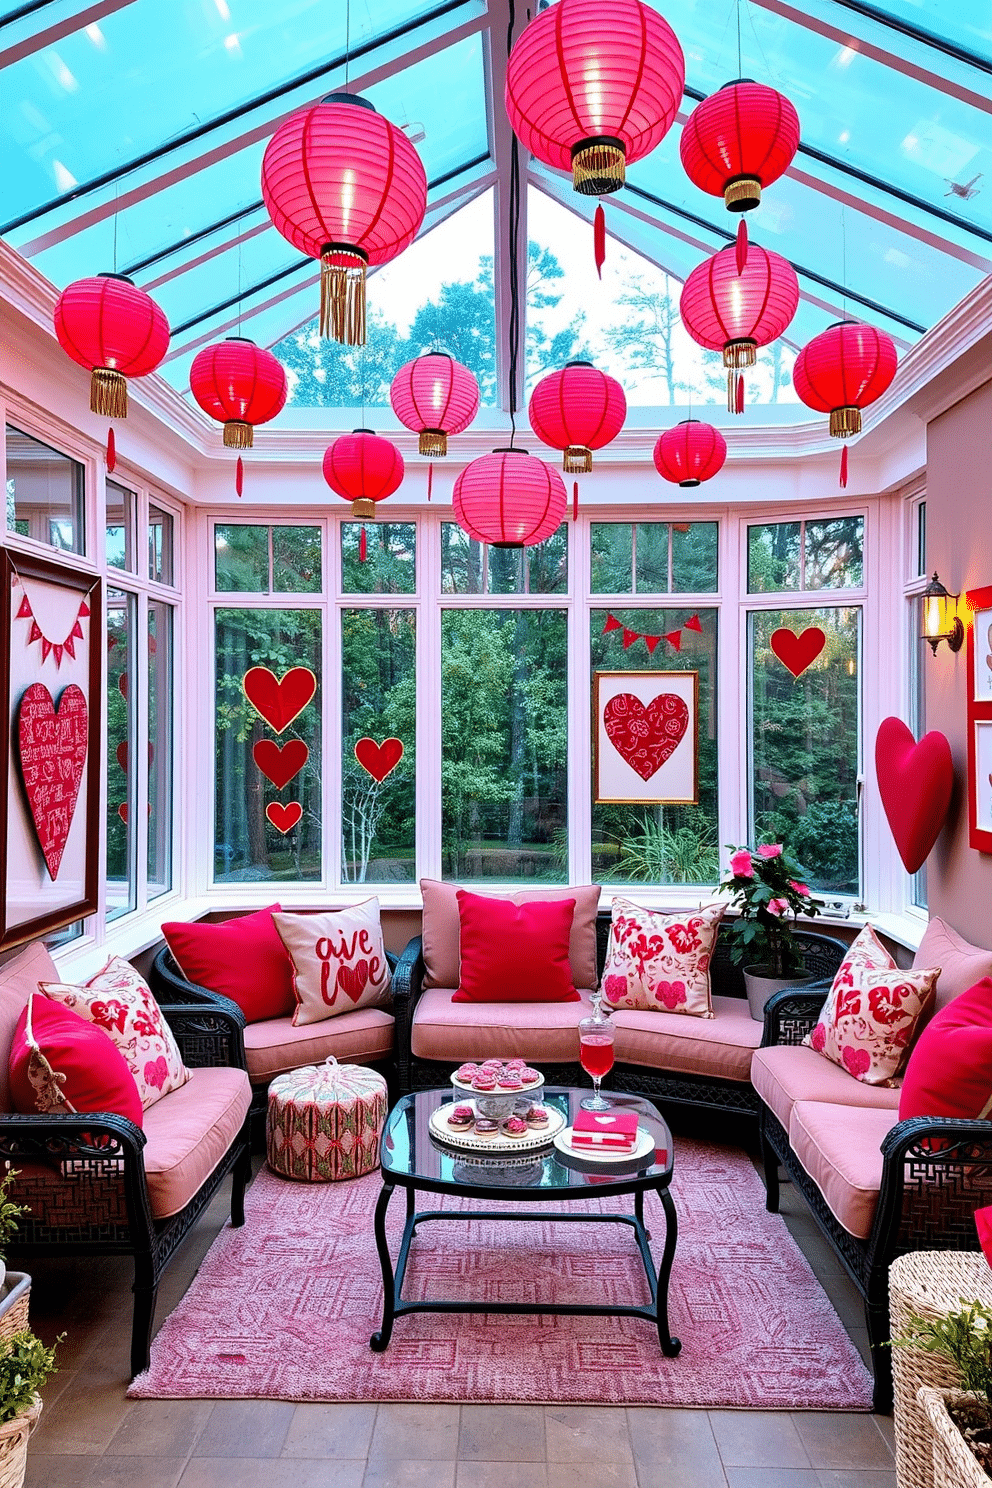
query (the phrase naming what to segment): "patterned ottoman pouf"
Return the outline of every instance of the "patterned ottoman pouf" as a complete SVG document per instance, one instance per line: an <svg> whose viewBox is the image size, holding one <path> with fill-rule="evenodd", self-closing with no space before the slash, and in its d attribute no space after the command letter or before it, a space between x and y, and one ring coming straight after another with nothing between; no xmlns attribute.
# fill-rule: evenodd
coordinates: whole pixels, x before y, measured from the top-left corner
<svg viewBox="0 0 992 1488"><path fill-rule="evenodd" d="M338 1064L332 1055L323 1066L306 1066L276 1077L269 1086L266 1131L267 1162L272 1170L287 1178L312 1182L338 1181L362 1176L379 1167L379 1146L387 1109L387 1087L385 1079L375 1071L356 1065Z"/></svg>

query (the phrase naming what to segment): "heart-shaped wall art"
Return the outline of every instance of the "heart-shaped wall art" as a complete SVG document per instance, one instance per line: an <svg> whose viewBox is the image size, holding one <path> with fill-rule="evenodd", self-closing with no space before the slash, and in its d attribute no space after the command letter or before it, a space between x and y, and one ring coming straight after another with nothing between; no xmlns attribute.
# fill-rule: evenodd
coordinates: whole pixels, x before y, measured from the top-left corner
<svg viewBox="0 0 992 1488"><path fill-rule="evenodd" d="M808 627L798 634L787 628L775 629L770 638L770 648L776 656L797 679L822 652L826 639L824 631L818 627Z"/></svg>
<svg viewBox="0 0 992 1488"><path fill-rule="evenodd" d="M266 739L255 743L252 752L253 758L258 768L277 789L281 789L289 783L307 763L309 756L308 746L301 740L290 740L281 746L274 741Z"/></svg>
<svg viewBox="0 0 992 1488"><path fill-rule="evenodd" d="M358 762L379 784L396 768L404 754L404 745L398 738L392 737L385 739L381 745L368 736L356 741L354 749L355 756Z"/></svg>
<svg viewBox="0 0 992 1488"><path fill-rule="evenodd" d="M19 702L17 732L20 770L34 826L49 874L53 882L57 878L77 803L88 747L88 709L85 696L76 684L68 684L61 694L57 710L51 694L43 684L35 683L27 688Z"/></svg>
<svg viewBox="0 0 992 1488"><path fill-rule="evenodd" d="M609 699L604 709L604 726L608 739L620 755L643 780L648 781L671 756L686 733L689 721L689 711L686 703L678 694L660 693L646 706L632 693L620 693Z"/></svg>
<svg viewBox="0 0 992 1488"><path fill-rule="evenodd" d="M315 695L317 684L316 674L304 667L293 667L280 680L266 667L257 666L249 669L242 681L244 693L254 708L277 733L281 734L306 707Z"/></svg>
<svg viewBox="0 0 992 1488"><path fill-rule="evenodd" d="M284 805L278 802L272 802L266 807L265 815L276 830L283 834L290 832L299 822L302 816L302 807L300 803L295 801Z"/></svg>
<svg viewBox="0 0 992 1488"><path fill-rule="evenodd" d="M888 717L879 725L875 747L876 772L881 800L895 842L907 872L915 873L927 858L943 826L950 804L954 779L953 759L948 739L938 731L930 731L917 743L907 724L895 717Z"/></svg>

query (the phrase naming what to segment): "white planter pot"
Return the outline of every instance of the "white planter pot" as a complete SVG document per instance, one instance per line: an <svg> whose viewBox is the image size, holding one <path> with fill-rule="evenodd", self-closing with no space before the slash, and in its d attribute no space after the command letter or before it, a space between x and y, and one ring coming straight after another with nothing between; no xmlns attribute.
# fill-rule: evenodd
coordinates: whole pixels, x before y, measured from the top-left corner
<svg viewBox="0 0 992 1488"><path fill-rule="evenodd" d="M751 1015L756 1021L763 1022L765 1005L773 994L783 989L801 985L812 979L810 974L797 974L787 977L777 978L767 975L762 967L743 968L743 973Z"/></svg>

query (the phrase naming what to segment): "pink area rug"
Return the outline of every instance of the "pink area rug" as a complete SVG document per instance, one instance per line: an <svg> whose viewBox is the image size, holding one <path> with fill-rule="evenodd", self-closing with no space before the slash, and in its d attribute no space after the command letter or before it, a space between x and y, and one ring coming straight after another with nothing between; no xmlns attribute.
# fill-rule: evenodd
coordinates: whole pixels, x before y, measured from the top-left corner
<svg viewBox="0 0 992 1488"><path fill-rule="evenodd" d="M745 1155L682 1139L677 1143L674 1188L680 1235L670 1287L669 1316L683 1351L674 1361L661 1356L654 1327L636 1318L415 1314L397 1319L388 1351L375 1355L368 1342L380 1319L381 1277L371 1227L380 1176L334 1185L293 1184L263 1169L248 1191L245 1227L220 1233L187 1293L153 1342L151 1368L134 1380L129 1395L144 1398L252 1398L335 1401L610 1403L784 1409L870 1410L871 1382L860 1356L781 1218L765 1212L761 1179ZM413 1241L404 1295L571 1301L606 1300L645 1306L648 1299L642 1264L629 1226L494 1222L486 1220L425 1223ZM397 1188L388 1213L394 1260L404 1217L404 1194ZM649 1193L644 1215L658 1245L665 1230L661 1204ZM499 1210L500 1204L454 1199L444 1207ZM436 1195L420 1194L419 1208L441 1207ZM584 1204L595 1215L602 1201L592 1198ZM608 1201L630 1211L631 1198Z"/></svg>

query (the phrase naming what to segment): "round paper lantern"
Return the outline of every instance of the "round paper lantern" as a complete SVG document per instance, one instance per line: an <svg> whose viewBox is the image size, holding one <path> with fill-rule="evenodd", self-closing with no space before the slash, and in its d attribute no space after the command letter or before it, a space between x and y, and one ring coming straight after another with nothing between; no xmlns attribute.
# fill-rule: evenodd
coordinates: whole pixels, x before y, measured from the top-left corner
<svg viewBox="0 0 992 1488"><path fill-rule="evenodd" d="M448 436L462 432L471 422L478 410L480 394L477 380L469 370L446 353L431 352L406 363L394 376L390 389L390 399L393 409L402 424L419 435L418 450L422 456L446 456Z"/></svg>
<svg viewBox="0 0 992 1488"><path fill-rule="evenodd" d="M574 188L584 195L601 195L618 190L625 182L625 165L647 156L667 133L681 104L685 74L684 55L674 31L658 12L640 0L559 0L532 20L514 44L506 67L505 99L510 125L525 148L545 164L572 174Z"/></svg>
<svg viewBox="0 0 992 1488"><path fill-rule="evenodd" d="M296 249L321 262L320 334L350 344L365 344L365 267L388 262L410 244L418 231L426 211L427 180L420 158L405 134L376 111L369 101L355 94L336 93L291 115L274 133L264 153L261 175L262 196L274 226Z"/></svg>
<svg viewBox="0 0 992 1488"><path fill-rule="evenodd" d="M681 422L661 435L655 445L653 455L655 467L663 478L684 488L695 487L712 478L722 469L727 457L727 443L721 432L709 423L691 419Z"/></svg>
<svg viewBox="0 0 992 1488"><path fill-rule="evenodd" d="M793 382L800 400L813 410L829 413L830 435L843 439L860 432L862 425L861 410L878 399L891 384L897 368L897 352L891 337L880 329L860 322L843 321L831 325L800 350L793 368Z"/></svg>
<svg viewBox="0 0 992 1488"><path fill-rule="evenodd" d="M798 308L799 288L796 272L785 258L751 243L744 266L739 270L736 247L727 247L698 265L686 280L680 300L680 314L688 334L704 348L722 351L724 366L728 368L728 409L732 412L743 411L743 381L735 377L734 370L755 364L757 347L769 344L786 330Z"/></svg>
<svg viewBox="0 0 992 1488"><path fill-rule="evenodd" d="M220 343L202 349L194 359L190 372L190 387L196 402L211 417L224 424L223 439L225 447L243 449L253 447L253 426L267 422L283 410L287 396L287 379L282 365L271 352L257 347L249 338L231 337Z"/></svg>
<svg viewBox="0 0 992 1488"><path fill-rule="evenodd" d="M471 537L500 548L517 548L540 543L557 530L565 515L567 501L564 483L558 473L543 461L520 449L498 449L469 463L456 480L453 490L453 510L457 522Z"/></svg>
<svg viewBox="0 0 992 1488"><path fill-rule="evenodd" d="M684 126L680 142L680 152L684 170L696 186L711 195L722 196L729 211L745 212L760 204L762 188L777 180L791 164L799 144L800 126L798 115L790 100L776 90L747 78L728 83L696 106Z"/></svg>
<svg viewBox="0 0 992 1488"><path fill-rule="evenodd" d="M404 461L398 448L388 440L378 436L372 430L359 428L336 439L325 451L322 467L325 481L337 495L352 502L352 514L361 519L376 518L376 503L387 498L397 490L404 477Z"/></svg>
<svg viewBox="0 0 992 1488"><path fill-rule="evenodd" d="M587 473L592 470L592 451L610 443L621 430L626 416L626 398L621 384L586 361L572 361L562 370L547 375L538 382L532 393L528 409L531 427L544 444L564 452L563 468L568 474Z"/></svg>
<svg viewBox="0 0 992 1488"><path fill-rule="evenodd" d="M60 295L54 310L54 326L60 345L73 360L91 372L90 410L105 417L127 418L127 378L147 375L157 368L168 350L170 331L167 317L151 297L125 276L107 273L73 282Z"/></svg>

